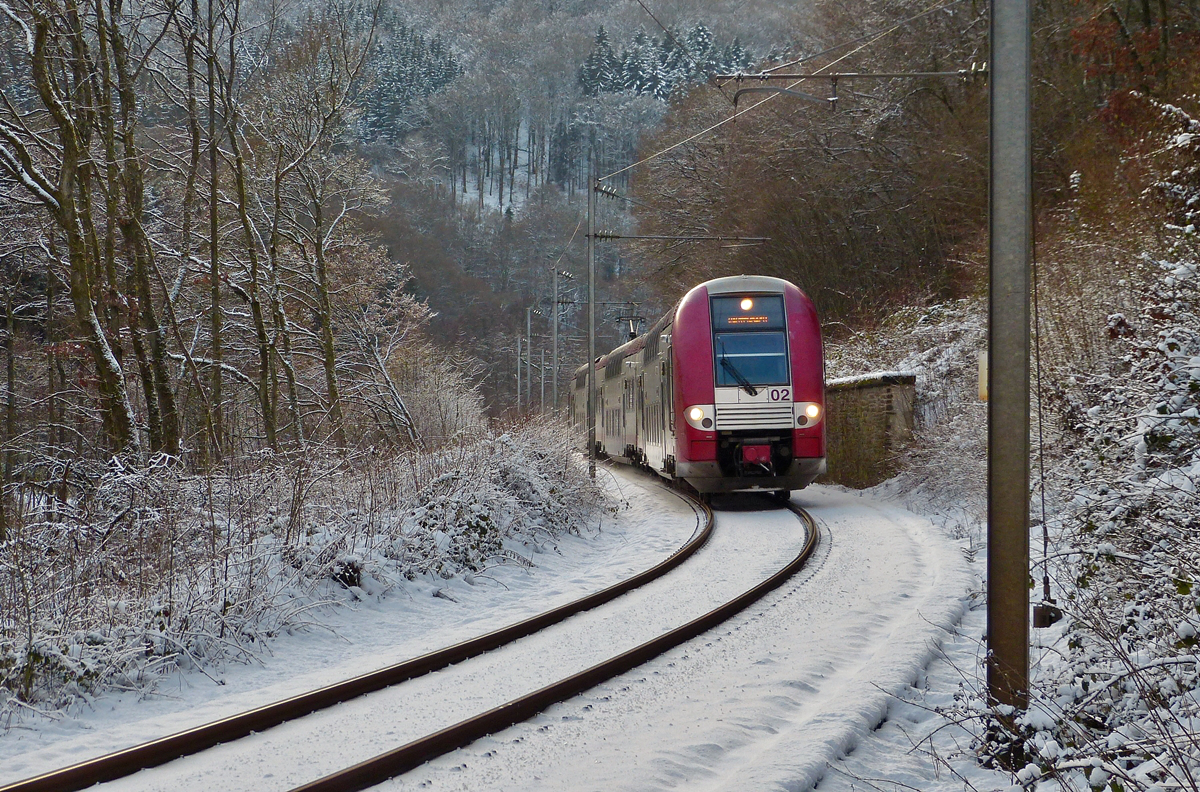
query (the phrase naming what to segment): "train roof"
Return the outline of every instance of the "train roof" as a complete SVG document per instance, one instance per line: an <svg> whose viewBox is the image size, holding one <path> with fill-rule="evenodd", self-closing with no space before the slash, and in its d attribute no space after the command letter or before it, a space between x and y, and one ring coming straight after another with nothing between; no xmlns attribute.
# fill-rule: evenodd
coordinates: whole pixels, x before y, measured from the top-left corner
<svg viewBox="0 0 1200 792"><path fill-rule="evenodd" d="M783 293L788 287L797 288L787 280L768 276L746 275L738 275L719 278L702 283L693 288L689 293L702 287L706 288L709 295L748 292Z"/></svg>
<svg viewBox="0 0 1200 792"><path fill-rule="evenodd" d="M799 289L795 285L785 279L768 276L748 275L721 277L698 284L691 289L661 318L644 333L605 354L598 356L593 363L597 369L603 369L613 356L624 358L644 348L649 335L660 332L670 323L681 303L701 288L706 288L708 295L736 293L784 293L788 288ZM587 370L587 363L576 369L575 376Z"/></svg>

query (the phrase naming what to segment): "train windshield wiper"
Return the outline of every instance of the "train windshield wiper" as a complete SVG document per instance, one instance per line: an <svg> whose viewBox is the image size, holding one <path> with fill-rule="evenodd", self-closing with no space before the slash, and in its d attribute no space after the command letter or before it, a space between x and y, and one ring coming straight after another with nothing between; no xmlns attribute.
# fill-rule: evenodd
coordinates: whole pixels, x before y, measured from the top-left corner
<svg viewBox="0 0 1200 792"><path fill-rule="evenodd" d="M720 364L738 383L750 396L756 396L758 391L750 382L736 367L733 363L729 361L722 350L720 358Z"/></svg>

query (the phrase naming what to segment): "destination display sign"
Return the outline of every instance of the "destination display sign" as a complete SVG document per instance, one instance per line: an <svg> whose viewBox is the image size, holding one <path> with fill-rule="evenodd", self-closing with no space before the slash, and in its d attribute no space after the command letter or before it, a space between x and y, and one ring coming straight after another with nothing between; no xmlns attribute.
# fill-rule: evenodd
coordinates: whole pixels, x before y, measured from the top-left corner
<svg viewBox="0 0 1200 792"><path fill-rule="evenodd" d="M711 307L714 332L737 330L781 330L785 328L783 299L781 295L743 295L725 296L711 297Z"/></svg>

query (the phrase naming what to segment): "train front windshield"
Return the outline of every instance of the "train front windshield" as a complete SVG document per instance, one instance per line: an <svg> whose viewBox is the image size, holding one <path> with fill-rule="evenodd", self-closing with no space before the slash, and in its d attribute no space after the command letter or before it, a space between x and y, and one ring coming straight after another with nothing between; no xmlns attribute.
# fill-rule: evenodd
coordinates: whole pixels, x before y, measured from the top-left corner
<svg viewBox="0 0 1200 792"><path fill-rule="evenodd" d="M728 387L790 384L785 317L782 295L741 295L712 297L711 301L716 383L717 387Z"/></svg>

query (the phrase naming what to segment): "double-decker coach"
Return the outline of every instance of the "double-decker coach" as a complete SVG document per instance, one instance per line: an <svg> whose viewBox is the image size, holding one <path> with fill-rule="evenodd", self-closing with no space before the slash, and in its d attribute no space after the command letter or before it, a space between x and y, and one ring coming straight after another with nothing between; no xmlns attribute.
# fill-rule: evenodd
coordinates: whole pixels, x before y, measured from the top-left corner
<svg viewBox="0 0 1200 792"><path fill-rule="evenodd" d="M594 361L597 381L597 450L618 461L644 465L669 478L682 478L701 493L762 490L784 492L805 487L825 471L825 445L823 348L818 320L812 302L798 287L784 280L760 275L719 278L696 286L645 333ZM587 425L587 368L577 369L568 405L576 425Z"/></svg>

